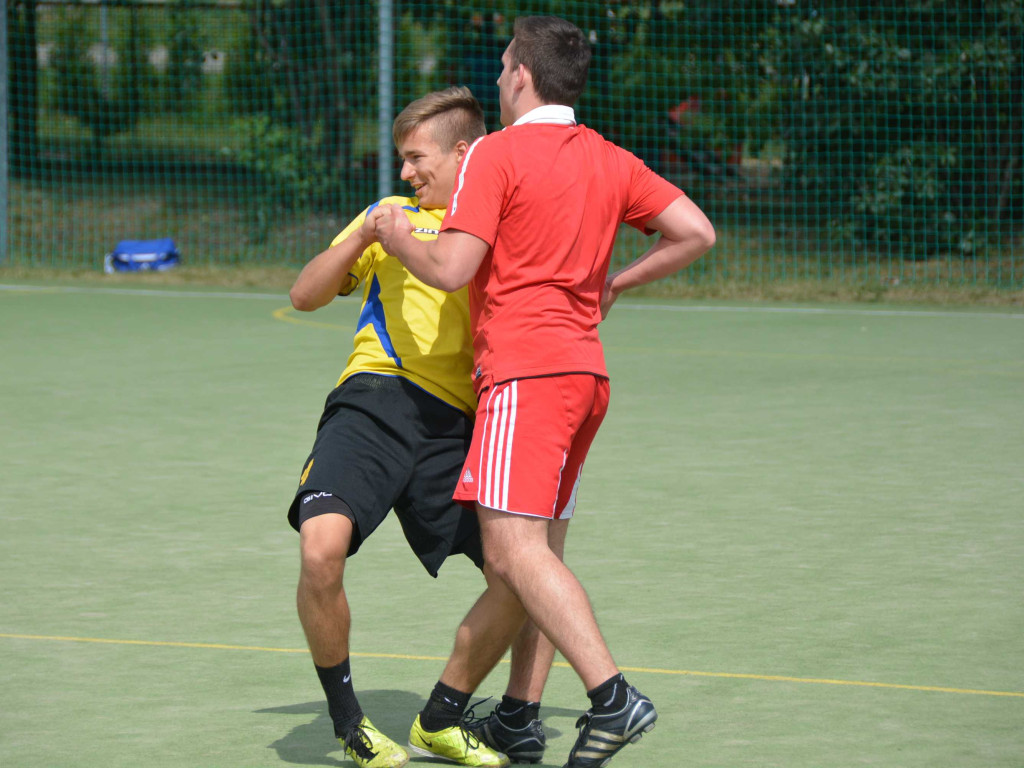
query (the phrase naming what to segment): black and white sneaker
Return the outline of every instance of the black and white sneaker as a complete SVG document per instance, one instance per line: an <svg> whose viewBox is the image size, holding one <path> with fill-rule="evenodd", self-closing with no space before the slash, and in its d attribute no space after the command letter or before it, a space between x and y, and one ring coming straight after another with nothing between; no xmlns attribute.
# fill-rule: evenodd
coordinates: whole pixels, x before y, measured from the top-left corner
<svg viewBox="0 0 1024 768"><path fill-rule="evenodd" d="M512 728L503 723L495 710L487 717L467 721L467 729L493 750L506 754L513 763L540 763L547 743L541 720L533 720L523 728Z"/></svg>
<svg viewBox="0 0 1024 768"><path fill-rule="evenodd" d="M654 728L657 713L651 701L634 687L628 686L626 705L617 712L606 714L595 714L593 709L587 711L575 724L581 731L564 768L602 768L608 764L613 756L629 743L634 743Z"/></svg>

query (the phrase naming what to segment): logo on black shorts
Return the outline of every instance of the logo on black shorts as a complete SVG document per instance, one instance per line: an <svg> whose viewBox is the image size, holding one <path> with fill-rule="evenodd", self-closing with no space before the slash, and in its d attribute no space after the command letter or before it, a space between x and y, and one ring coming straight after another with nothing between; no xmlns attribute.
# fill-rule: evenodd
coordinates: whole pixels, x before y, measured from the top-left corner
<svg viewBox="0 0 1024 768"><path fill-rule="evenodd" d="M323 498L327 498L332 497L333 494L326 492L317 492L317 493L308 495L303 498L301 503L305 504L317 499Z"/></svg>

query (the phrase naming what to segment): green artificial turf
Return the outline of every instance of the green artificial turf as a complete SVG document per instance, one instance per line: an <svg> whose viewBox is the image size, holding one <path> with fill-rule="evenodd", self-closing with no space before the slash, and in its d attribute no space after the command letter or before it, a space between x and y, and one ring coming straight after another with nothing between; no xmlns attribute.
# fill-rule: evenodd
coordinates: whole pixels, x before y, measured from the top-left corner
<svg viewBox="0 0 1024 768"><path fill-rule="evenodd" d="M660 709L657 729L616 757L613 766L1018 768L1024 755L1024 470L1024 313L994 309L704 304L622 300L602 329L613 384L611 410L587 462L566 558L586 587L616 661ZM284 295L64 286L0 290L0 585L0 765L16 768L351 766L337 746L294 610L298 539L283 518L326 397L349 352L359 302L345 299L309 316L293 313ZM353 675L364 709L377 725L400 741L443 667L457 622L483 586L469 562L450 561L436 581L427 576L389 520L345 570L353 617ZM543 766L562 766L575 737L575 717L588 705L578 678L559 662L542 702L550 747ZM500 665L478 693L500 696L508 666Z"/></svg>

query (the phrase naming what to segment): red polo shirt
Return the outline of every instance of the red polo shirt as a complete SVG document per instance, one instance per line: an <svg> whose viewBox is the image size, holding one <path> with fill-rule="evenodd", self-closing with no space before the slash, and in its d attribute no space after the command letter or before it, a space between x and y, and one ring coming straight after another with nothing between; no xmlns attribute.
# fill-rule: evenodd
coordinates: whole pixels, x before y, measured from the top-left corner
<svg viewBox="0 0 1024 768"><path fill-rule="evenodd" d="M476 390L507 380L571 372L608 376L598 333L601 297L616 235L622 221L644 231L646 223L684 193L651 171L641 160L584 126L531 122L488 135L473 144L462 163L442 230L455 229L477 236L492 246L470 285L470 311L474 342Z"/></svg>

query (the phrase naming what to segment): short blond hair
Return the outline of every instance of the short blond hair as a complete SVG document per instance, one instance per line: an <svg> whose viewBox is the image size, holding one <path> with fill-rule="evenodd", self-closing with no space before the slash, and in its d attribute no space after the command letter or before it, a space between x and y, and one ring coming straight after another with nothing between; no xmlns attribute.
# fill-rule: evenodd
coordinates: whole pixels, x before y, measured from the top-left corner
<svg viewBox="0 0 1024 768"><path fill-rule="evenodd" d="M433 137L443 152L451 151L460 140L471 143L486 133L483 109L468 87L459 86L429 93L407 105L393 121L393 139L396 147L416 128L430 120Z"/></svg>

